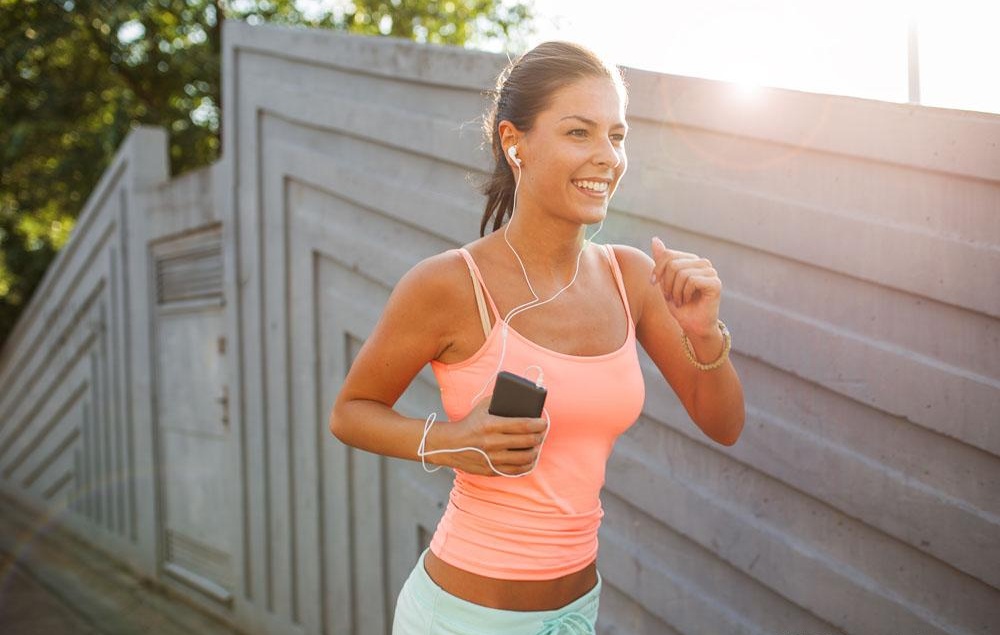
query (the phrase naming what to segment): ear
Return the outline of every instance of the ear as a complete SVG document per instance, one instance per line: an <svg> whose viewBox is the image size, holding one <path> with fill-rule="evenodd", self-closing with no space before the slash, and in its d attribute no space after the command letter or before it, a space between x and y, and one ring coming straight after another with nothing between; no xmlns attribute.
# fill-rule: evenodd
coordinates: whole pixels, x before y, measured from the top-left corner
<svg viewBox="0 0 1000 635"><path fill-rule="evenodd" d="M514 167L507 153L510 147L514 145L518 145L523 138L523 134L509 120L502 120L498 125L498 134L500 139L500 143L505 156L510 163L512 168ZM518 151L519 158L523 159L524 154L523 149L519 144Z"/></svg>

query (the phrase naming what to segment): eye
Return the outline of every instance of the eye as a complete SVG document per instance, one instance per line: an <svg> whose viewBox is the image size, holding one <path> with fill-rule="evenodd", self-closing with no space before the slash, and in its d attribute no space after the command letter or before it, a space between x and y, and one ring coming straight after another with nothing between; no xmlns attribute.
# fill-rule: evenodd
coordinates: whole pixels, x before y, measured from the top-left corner
<svg viewBox="0 0 1000 635"><path fill-rule="evenodd" d="M620 142L622 142L626 139L624 134L615 134L611 136L613 137L612 138Z"/></svg>
<svg viewBox="0 0 1000 635"><path fill-rule="evenodd" d="M574 129L569 132L570 135L574 135L577 133L582 133L586 136L587 131L583 129Z"/></svg>

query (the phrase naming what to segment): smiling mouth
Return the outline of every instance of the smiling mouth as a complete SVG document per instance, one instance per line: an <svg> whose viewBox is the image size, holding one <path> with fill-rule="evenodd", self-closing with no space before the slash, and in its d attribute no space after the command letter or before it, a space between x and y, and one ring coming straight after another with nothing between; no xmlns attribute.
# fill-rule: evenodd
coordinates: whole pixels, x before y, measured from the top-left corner
<svg viewBox="0 0 1000 635"><path fill-rule="evenodd" d="M579 181L571 181L578 190L591 197L603 198L607 194L609 187L608 183L601 181L577 180Z"/></svg>

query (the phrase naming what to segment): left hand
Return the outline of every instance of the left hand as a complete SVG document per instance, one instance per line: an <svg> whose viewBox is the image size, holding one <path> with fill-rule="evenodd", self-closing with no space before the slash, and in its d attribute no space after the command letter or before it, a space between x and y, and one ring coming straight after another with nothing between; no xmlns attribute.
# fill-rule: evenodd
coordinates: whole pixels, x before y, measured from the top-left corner
<svg viewBox="0 0 1000 635"><path fill-rule="evenodd" d="M665 298L668 309L685 333L692 337L706 337L719 329L717 325L721 295L722 283L710 261L691 253L668 249L658 237L652 237L652 257L655 262L652 274L656 277L650 284L658 284Z"/></svg>

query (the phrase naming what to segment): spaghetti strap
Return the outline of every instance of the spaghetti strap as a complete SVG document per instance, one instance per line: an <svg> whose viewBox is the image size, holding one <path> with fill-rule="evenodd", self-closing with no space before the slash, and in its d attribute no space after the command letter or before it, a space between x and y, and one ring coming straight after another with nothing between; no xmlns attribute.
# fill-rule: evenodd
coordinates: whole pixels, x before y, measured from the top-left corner
<svg viewBox="0 0 1000 635"><path fill-rule="evenodd" d="M629 327L632 328L634 324L632 318L628 298L619 264L614 254L613 247L609 244L603 244L612 268L614 278L617 284L625 310L629 320Z"/></svg>
<svg viewBox="0 0 1000 635"><path fill-rule="evenodd" d="M503 319L495 324L487 341L469 356L450 365L433 359L431 365L440 390L441 403L451 422L468 416L496 385L497 372L504 370L544 386L549 396L543 410L547 439L529 478L487 478L456 469L447 507L429 544L433 554L474 574L494 579L553 580L571 574L595 559L602 513L600 495L609 451L615 443L643 414L646 386L621 271L611 247L603 248L626 313L628 332L618 349L595 355L577 355L548 348L517 331ZM587 317L620 319L607 288L607 270L602 271L600 243L594 243L585 254L587 268L577 270L599 295L547 313L573 317L576 324L594 323ZM565 331L566 320L547 320L547 340L567 348L597 343L591 333ZM529 628L497 626L497 633L535 633L559 630L555 619L539 626L538 620ZM467 611L478 605L456 597L455 604L447 610L466 611L455 624L476 624L483 621ZM461 251L478 283L483 276L465 250ZM516 290L519 271L516 262L510 262L511 288ZM532 612L485 609L506 615L531 617ZM593 316L581 315L580 307L574 304L600 309ZM490 464L497 476L517 477L501 467ZM536 313L535 325L545 323L544 314ZM466 284L464 275L456 275L457 284ZM610 334L602 328L602 342ZM459 626L453 632L468 632ZM637 279L635 292L642 290Z"/></svg>
<svg viewBox="0 0 1000 635"><path fill-rule="evenodd" d="M499 322L499 312L489 293L481 274L470 253L465 248L459 248L458 250L466 261L472 277L481 319L483 323L484 333L488 337L491 329L489 319L483 301L483 295L496 317L496 321Z"/></svg>

